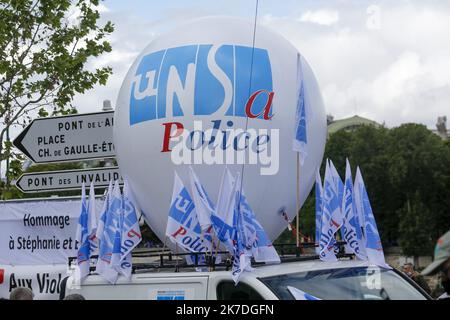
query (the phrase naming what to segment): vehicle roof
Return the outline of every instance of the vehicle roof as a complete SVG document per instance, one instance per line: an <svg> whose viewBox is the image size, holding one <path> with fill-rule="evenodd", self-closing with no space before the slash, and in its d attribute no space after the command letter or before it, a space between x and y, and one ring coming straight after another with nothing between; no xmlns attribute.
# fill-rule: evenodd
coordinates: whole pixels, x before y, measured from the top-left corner
<svg viewBox="0 0 450 320"><path fill-rule="evenodd" d="M327 262L316 259L317 260L304 261L288 262L280 264L270 265L266 265L262 267L254 268L256 269L252 272L252 276L259 277L265 277L288 274L307 271L320 270L324 270L344 268L362 267L366 267L370 265L367 261L363 261L346 259L341 259L335 262Z"/></svg>
<svg viewBox="0 0 450 320"><path fill-rule="evenodd" d="M284 262L280 264L264 265L256 266L252 272L243 272L241 279L245 281L246 278L261 278L307 271L335 269L343 268L366 267L372 265L366 261L353 260L347 259L341 259L335 262L325 262L317 259L315 260L288 262ZM193 277L229 276L231 281L231 271L218 271L206 272L184 271L177 272L164 270L158 272L152 271L137 273L133 274L131 282L138 282L150 278L165 278L169 276L172 278L179 278L186 277L195 278ZM83 283L85 285L103 283L108 283L103 278L96 274L94 274L87 277ZM124 283L131 283L123 277L119 277L117 284Z"/></svg>

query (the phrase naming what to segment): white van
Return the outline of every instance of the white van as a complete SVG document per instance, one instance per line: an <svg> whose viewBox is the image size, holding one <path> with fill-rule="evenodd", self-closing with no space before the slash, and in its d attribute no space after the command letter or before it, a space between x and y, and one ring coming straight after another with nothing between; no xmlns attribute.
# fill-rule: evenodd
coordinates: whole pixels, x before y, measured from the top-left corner
<svg viewBox="0 0 450 320"><path fill-rule="evenodd" d="M382 269L364 262L347 258L334 262L323 262L314 257L308 258L302 257L290 262L285 262L275 265L264 265L256 266L253 272L244 272L237 287L232 281L231 272L223 269L209 272L196 272L194 268L177 272L158 269L136 270L130 280L121 277L115 285L110 284L98 275L94 274L88 276L81 285L75 284L73 277L68 277L61 282L61 299L70 294L80 294L87 299L128 300L251 300L290 300L295 299L287 287L291 286L320 299L345 300L422 300L431 299L422 289L398 271Z"/></svg>

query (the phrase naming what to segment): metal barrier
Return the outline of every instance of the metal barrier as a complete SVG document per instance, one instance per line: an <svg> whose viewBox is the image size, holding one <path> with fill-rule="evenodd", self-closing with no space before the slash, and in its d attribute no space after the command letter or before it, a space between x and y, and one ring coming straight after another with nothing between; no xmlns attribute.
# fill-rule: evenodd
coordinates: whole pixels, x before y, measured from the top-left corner
<svg viewBox="0 0 450 320"><path fill-rule="evenodd" d="M166 248L159 249L143 249L132 252L132 257L137 258L154 258L154 261L146 263L141 262L133 263L132 269L132 273L142 273L151 271L166 270L172 270L179 273L181 269L207 268L207 271L211 271L222 270L229 271L233 264L233 256L227 251L220 251L213 254L210 252L174 253ZM304 254L302 249L314 248L318 245L314 243L302 243L302 248L297 247L296 244L283 243L274 245L278 252L282 263L315 260L319 259L318 254ZM345 253L344 247L346 243L343 240L336 243L337 252L336 256L339 258L353 258L354 255ZM95 271L95 263L98 259L98 256L91 256L91 272ZM255 262L252 258L252 266L255 267L265 265L265 263ZM76 261L76 257L69 257L69 268ZM188 264L185 260L188 255L194 263ZM217 256L220 256L220 262L217 263Z"/></svg>

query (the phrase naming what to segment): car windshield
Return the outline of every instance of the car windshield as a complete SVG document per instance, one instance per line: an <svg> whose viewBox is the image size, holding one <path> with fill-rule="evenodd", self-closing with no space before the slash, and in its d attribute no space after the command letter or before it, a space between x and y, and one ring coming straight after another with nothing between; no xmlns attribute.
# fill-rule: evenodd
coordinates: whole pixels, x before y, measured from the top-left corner
<svg viewBox="0 0 450 320"><path fill-rule="evenodd" d="M282 300L290 300L294 299L294 294L301 292L316 298L326 300L423 300L427 298L400 276L391 270L382 269L375 267L354 267L352 268L344 268L310 271L269 277L259 279L263 282Z"/></svg>

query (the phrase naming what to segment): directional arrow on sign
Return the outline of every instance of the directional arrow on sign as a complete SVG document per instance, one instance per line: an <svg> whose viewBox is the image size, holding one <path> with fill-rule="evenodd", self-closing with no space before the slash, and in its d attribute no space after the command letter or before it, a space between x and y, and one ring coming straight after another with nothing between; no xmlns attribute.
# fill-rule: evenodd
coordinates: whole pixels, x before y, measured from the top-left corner
<svg viewBox="0 0 450 320"><path fill-rule="evenodd" d="M113 131L114 111L109 112L104 112L35 119L21 132L13 142L14 145L26 155L35 163L41 163L71 161L92 159L114 157L115 153L113 141Z"/></svg>
<svg viewBox="0 0 450 320"><path fill-rule="evenodd" d="M32 192L60 191L81 189L83 182L88 187L92 181L95 188L101 188L109 186L109 181L119 180L119 183L123 181L118 167L103 167L105 168L86 169L74 170L54 171L31 173L24 173L16 182L16 187L25 193Z"/></svg>

